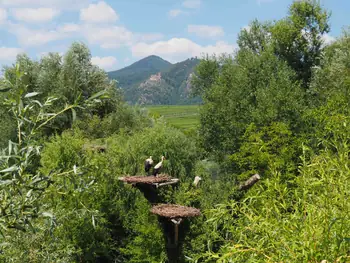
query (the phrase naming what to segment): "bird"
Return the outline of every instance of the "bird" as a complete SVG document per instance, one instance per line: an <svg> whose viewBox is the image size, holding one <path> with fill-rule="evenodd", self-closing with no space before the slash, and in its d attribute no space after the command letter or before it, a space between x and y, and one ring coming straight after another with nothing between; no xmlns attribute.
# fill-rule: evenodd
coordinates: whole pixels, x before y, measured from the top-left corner
<svg viewBox="0 0 350 263"><path fill-rule="evenodd" d="M156 176L157 176L157 175L162 167L163 162L165 159L165 158L163 155L161 158L161 161L154 166L153 171L153 175Z"/></svg>
<svg viewBox="0 0 350 263"><path fill-rule="evenodd" d="M153 160L151 155L149 158L145 160L144 166L145 172L149 175L150 170L153 164Z"/></svg>
<svg viewBox="0 0 350 263"><path fill-rule="evenodd" d="M199 182L200 180L201 182L202 178L198 176L196 176L193 183L194 186L197 187Z"/></svg>

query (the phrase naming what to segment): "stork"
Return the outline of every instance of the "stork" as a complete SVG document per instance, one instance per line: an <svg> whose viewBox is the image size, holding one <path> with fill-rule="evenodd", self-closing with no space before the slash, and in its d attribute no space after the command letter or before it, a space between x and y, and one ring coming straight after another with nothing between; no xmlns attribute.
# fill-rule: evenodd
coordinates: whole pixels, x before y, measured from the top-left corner
<svg viewBox="0 0 350 263"><path fill-rule="evenodd" d="M145 172L149 175L150 170L153 164L153 160L151 155L149 158L145 160L144 169L145 167Z"/></svg>
<svg viewBox="0 0 350 263"><path fill-rule="evenodd" d="M161 158L161 161L154 166L153 173L154 176L158 176L157 175L162 167L163 162L165 159L165 158L163 155Z"/></svg>
<svg viewBox="0 0 350 263"><path fill-rule="evenodd" d="M202 178L198 176L196 176L193 183L194 186L197 187L199 182L200 180L201 182Z"/></svg>

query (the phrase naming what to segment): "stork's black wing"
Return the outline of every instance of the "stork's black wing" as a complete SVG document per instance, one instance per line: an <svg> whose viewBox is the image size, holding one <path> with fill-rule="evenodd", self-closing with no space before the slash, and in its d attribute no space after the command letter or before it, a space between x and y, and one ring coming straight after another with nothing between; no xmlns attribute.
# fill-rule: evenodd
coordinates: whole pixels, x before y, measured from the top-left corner
<svg viewBox="0 0 350 263"><path fill-rule="evenodd" d="M152 165L147 161L146 160L144 166L145 168L145 172L147 172L151 169Z"/></svg>

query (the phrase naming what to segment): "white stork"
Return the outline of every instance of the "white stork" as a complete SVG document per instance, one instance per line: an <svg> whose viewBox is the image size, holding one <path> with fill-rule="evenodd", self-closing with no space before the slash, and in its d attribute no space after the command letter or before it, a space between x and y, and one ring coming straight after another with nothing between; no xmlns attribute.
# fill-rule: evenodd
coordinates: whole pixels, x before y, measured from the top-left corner
<svg viewBox="0 0 350 263"><path fill-rule="evenodd" d="M154 166L153 173L154 176L158 176L157 175L162 167L163 162L165 159L165 158L163 155L161 158L161 161Z"/></svg>
<svg viewBox="0 0 350 263"><path fill-rule="evenodd" d="M146 173L149 175L150 170L153 164L153 160L151 155L149 158L145 160L144 168Z"/></svg>
<svg viewBox="0 0 350 263"><path fill-rule="evenodd" d="M199 182L200 180L201 182L202 178L198 176L196 176L193 183L194 186L197 187Z"/></svg>

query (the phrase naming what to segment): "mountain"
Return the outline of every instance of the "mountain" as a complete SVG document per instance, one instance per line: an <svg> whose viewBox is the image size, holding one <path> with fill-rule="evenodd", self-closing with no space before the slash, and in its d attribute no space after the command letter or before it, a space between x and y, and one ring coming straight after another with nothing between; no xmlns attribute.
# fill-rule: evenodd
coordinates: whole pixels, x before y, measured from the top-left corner
<svg viewBox="0 0 350 263"><path fill-rule="evenodd" d="M200 60L196 58L191 58L179 63L173 64L156 56L149 56L125 68L108 73L109 77L118 81L120 87L124 90L125 98L129 103L134 104L150 105L159 104L189 104L199 102L199 98L189 98L190 84L190 80L194 69Z"/></svg>
<svg viewBox="0 0 350 263"><path fill-rule="evenodd" d="M110 79L114 79L118 81L118 86L124 89L127 89L135 85L140 83L151 76L153 74L166 70L172 66L171 63L157 56L152 55L152 56L147 57L136 62L129 66L116 71L109 72L108 75Z"/></svg>

